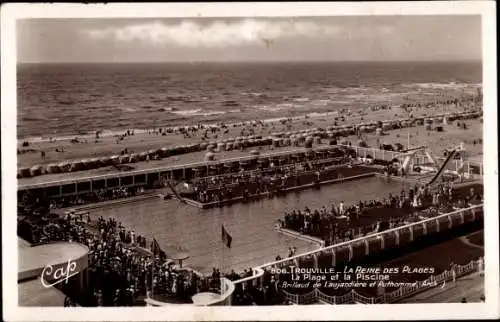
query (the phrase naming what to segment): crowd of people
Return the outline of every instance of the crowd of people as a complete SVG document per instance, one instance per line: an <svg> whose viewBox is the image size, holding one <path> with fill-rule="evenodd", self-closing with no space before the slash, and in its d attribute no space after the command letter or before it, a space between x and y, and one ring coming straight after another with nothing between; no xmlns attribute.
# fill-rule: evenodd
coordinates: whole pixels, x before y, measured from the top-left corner
<svg viewBox="0 0 500 322"><path fill-rule="evenodd" d="M355 204L347 205L342 201L318 209L312 210L307 207L303 210L293 210L285 213L284 217L279 222L281 227L323 239L328 244L334 243L340 240L351 239L359 235L365 235L371 232L376 232L406 224L427 216L437 215L439 212L444 213L452 211L454 207L463 208L480 201L483 196L472 188L467 195L456 193L452 183L444 183L433 189L424 185L414 187L407 190L402 190L399 195L389 194L387 197L375 200L361 201Z"/></svg>
<svg viewBox="0 0 500 322"><path fill-rule="evenodd" d="M39 196L30 194L29 192L18 197L23 204L35 207L46 207L48 210L85 205L92 203L131 198L130 197L139 196L148 192L149 188L148 186L143 186L141 187L123 187L107 189L96 189L92 191L84 193L79 193L74 195L70 195L59 198L44 199Z"/></svg>
<svg viewBox="0 0 500 322"><path fill-rule="evenodd" d="M195 180L192 184L193 193L192 198L197 201L204 203L219 202L232 199L236 197L242 197L245 199L253 195L275 191L276 188L283 186L283 181L292 176L298 171L298 165L291 165L282 167L275 168L270 171L262 171L244 172L232 175L208 177ZM307 165L302 171L309 171Z"/></svg>
<svg viewBox="0 0 500 322"><path fill-rule="evenodd" d="M315 182L319 184L322 179L327 179L333 167L341 165L349 166L351 159L339 158L332 158L323 160L309 161L300 163L290 164L278 167L273 165L261 170L247 171L243 171L239 173L225 175L197 178L188 184L191 191L183 195L189 198L202 203L220 202L238 197L242 197L246 199L252 196L259 196L263 193L269 193L273 195L280 192L283 189Z"/></svg>
<svg viewBox="0 0 500 322"><path fill-rule="evenodd" d="M62 291L70 293L68 303L75 303L82 306L121 306L144 305L144 298L147 293L160 295L178 301L189 303L191 296L199 292L219 289L220 273L216 272L211 276L204 276L190 269L183 269L167 258L155 239L149 241L143 236L125 228L121 223L112 218L105 219L101 217L92 219L91 214L77 213L68 213L63 216L52 214L47 208L42 211L40 206L36 211L27 209L20 213L18 221L18 236L34 244L61 241L77 242L85 245L89 248L88 285L86 292L75 293L74 289L68 288Z"/></svg>

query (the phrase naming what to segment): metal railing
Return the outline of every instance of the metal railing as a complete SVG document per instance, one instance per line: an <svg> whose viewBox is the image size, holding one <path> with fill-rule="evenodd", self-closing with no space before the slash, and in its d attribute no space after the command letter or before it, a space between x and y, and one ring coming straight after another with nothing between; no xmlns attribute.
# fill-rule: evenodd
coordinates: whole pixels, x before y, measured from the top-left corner
<svg viewBox="0 0 500 322"><path fill-rule="evenodd" d="M343 295L331 296L324 293L317 288L306 294L292 294L284 290L280 290L285 300L294 304L309 304L317 302L323 302L327 304L352 304L356 303L367 304L373 304L394 303L415 295L419 293L438 286L450 280L454 280L463 276L476 272L482 272L484 269L484 258L480 257L479 259L471 261L464 265L456 265L456 267L445 271L437 275L432 275L424 280L416 281L410 286L402 286L391 292L376 296L365 296L352 289Z"/></svg>

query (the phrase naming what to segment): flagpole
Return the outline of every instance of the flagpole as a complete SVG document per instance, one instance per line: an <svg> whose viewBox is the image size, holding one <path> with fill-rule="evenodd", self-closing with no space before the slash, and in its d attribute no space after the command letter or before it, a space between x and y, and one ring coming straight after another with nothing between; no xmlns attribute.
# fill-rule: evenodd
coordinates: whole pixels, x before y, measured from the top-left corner
<svg viewBox="0 0 500 322"><path fill-rule="evenodd" d="M222 286L221 277L224 271L224 248L226 247L225 242L225 240L223 240L223 242L221 244L222 250L221 261L221 265L219 280L220 293L222 296L223 291ZM222 226L222 230L224 231L225 229L223 225Z"/></svg>
<svg viewBox="0 0 500 322"><path fill-rule="evenodd" d="M224 250L225 246L223 242L222 245L222 259L221 270L219 278L219 282L220 292L222 296L223 291L222 280L221 278L224 273Z"/></svg>
<svg viewBox="0 0 500 322"><path fill-rule="evenodd" d="M155 257L154 257L155 255L153 254L153 259L152 263L151 276L152 281L151 290L151 298L155 297L154 296L154 263Z"/></svg>

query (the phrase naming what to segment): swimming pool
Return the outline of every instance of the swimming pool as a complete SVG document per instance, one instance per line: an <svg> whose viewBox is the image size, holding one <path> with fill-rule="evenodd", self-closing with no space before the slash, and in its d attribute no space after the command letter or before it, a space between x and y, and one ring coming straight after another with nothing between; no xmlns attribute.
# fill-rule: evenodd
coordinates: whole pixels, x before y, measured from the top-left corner
<svg viewBox="0 0 500 322"><path fill-rule="evenodd" d="M122 222L127 229L135 229L136 233L146 236L150 241L153 236L168 254L169 250L180 246L189 253L190 258L185 261L185 265L203 272L210 272L214 266L228 272L232 269L238 271L274 260L277 255L286 256L289 248L295 246L298 254L319 247L315 244L280 234L274 230L274 226L286 210L302 209L306 206L312 209L328 206L332 201L338 203L343 200L347 204L362 200L374 199L385 196L390 193L397 193L409 183L376 177L343 183L323 186L319 189L309 189L279 197L254 201L245 204L240 203L220 208L202 209L183 204L175 200L164 200L157 198L122 204L104 206L90 210L91 216L113 217ZM222 224L233 237L231 248L223 247L221 240L221 228Z"/></svg>

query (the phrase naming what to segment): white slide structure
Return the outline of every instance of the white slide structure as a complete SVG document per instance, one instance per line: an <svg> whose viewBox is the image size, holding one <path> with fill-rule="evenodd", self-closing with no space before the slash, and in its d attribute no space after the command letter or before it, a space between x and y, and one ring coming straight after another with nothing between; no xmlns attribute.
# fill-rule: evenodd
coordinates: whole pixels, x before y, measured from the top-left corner
<svg viewBox="0 0 500 322"><path fill-rule="evenodd" d="M436 174L429 182L428 184L431 185L443 174L446 166L455 155L457 152L457 150L452 150L448 155L448 156Z"/></svg>

